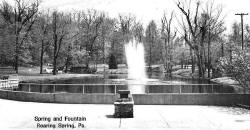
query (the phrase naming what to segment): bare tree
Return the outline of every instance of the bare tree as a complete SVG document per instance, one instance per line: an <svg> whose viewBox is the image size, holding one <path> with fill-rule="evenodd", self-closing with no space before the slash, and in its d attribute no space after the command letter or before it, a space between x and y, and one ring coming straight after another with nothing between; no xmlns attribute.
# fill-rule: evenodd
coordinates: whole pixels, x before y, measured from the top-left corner
<svg viewBox="0 0 250 130"><path fill-rule="evenodd" d="M144 29L142 23L138 22L136 22L133 26L132 32L133 30L133 35L136 39L137 40L140 42L144 41L143 40L144 33Z"/></svg>
<svg viewBox="0 0 250 130"><path fill-rule="evenodd" d="M56 75L57 71L57 59L63 43L65 43L64 41L68 33L68 25L70 22L69 18L70 16L65 15L56 11L54 11L52 15L52 27L53 43L53 75Z"/></svg>
<svg viewBox="0 0 250 130"><path fill-rule="evenodd" d="M158 35L156 23L153 21L151 21L147 27L146 30L146 48L149 56L148 63L149 67L149 71L153 70L152 69L152 66L151 66L153 62L153 49L154 49L156 45L155 45L158 38Z"/></svg>
<svg viewBox="0 0 250 130"><path fill-rule="evenodd" d="M196 2L196 5L195 10L193 15L191 12L191 7L189 6L190 4L190 2L188 6L187 7L187 3L181 2L183 3L179 2L178 1L177 6L180 10L184 16L186 18L184 18L186 22L182 19L184 35L184 38L186 42L191 48L195 53L197 57L199 73L199 77L204 77L205 69L203 55L204 50L204 46L203 42L206 31L204 27L206 23L206 20L202 21L204 22L199 23L199 17L200 11L199 13L200 5L200 1ZM189 33L191 36L191 41L188 37ZM201 38L201 39L198 38L202 37Z"/></svg>
<svg viewBox="0 0 250 130"><path fill-rule="evenodd" d="M122 44L129 42L129 39L130 41L133 37L132 38L133 26L135 25L136 17L131 14L119 14L118 20L119 22L118 21L119 25L119 32L123 33L122 34ZM123 45L121 50L124 52L120 53L121 55L122 53L121 59L122 57L122 62L126 64L126 59L124 53L125 55L124 50L123 46L124 48L124 46Z"/></svg>
<svg viewBox="0 0 250 130"><path fill-rule="evenodd" d="M40 74L44 73L43 72L43 66L44 54L46 49L49 45L51 39L50 38L49 34L50 28L49 28L51 23L49 23L50 21L49 12L46 14L41 14L38 16L38 20L34 26L37 28L35 30L34 28L36 35L36 36L40 43L41 48L40 53Z"/></svg>
<svg viewBox="0 0 250 130"><path fill-rule="evenodd" d="M30 31L31 31L32 27L36 20L37 16L38 9L40 2L41 1L37 0L33 2L28 2L24 0L15 0L15 4L16 5L12 6L5 2L3 2L1 6L2 6L1 14L5 20L5 22L7 22L13 25L15 34L15 69L18 74L19 59L20 51L20 50L23 44L27 38Z"/></svg>
<svg viewBox="0 0 250 130"><path fill-rule="evenodd" d="M13 29L10 23L6 23L2 16L0 14L0 47L0 65L7 65L12 66L14 62L13 60L15 52L15 46L14 42L15 37ZM2 7L0 10L1 11L2 11Z"/></svg>
<svg viewBox="0 0 250 130"><path fill-rule="evenodd" d="M135 16L130 15L132 14L126 15L119 14L119 20L120 28L124 38L124 40L126 43L129 39L130 41L131 36L130 38L132 31L133 26L135 23Z"/></svg>
<svg viewBox="0 0 250 130"><path fill-rule="evenodd" d="M212 36L212 32L217 35L225 31L221 28L223 24L223 18L221 21L221 13L222 9L220 7L217 12L214 9L213 3L207 5L205 9L201 7L201 2L199 1L198 0L195 4L195 9L192 13L191 1L191 0L187 3L178 1L177 6L182 13L184 17L183 19L182 17L182 26L184 38L186 42L194 52L197 58L197 63L199 71L199 77L205 78L204 77L204 76L206 69L205 63L206 61L205 50L205 46L206 38L208 37L210 38L207 38L211 40ZM209 44L208 47L210 49L210 42L212 41L208 41ZM209 60L207 61L211 62L210 58L208 58ZM214 12L216 12L215 15L214 16ZM210 53L210 50L207 52ZM189 37L190 34L190 39Z"/></svg>
<svg viewBox="0 0 250 130"><path fill-rule="evenodd" d="M173 31L171 27L172 27L172 22L174 15L174 14L172 11L169 20L166 15L166 13L164 13L163 18L161 20L162 24L161 33L161 37L163 40L164 45L163 46L162 55L162 59L164 67L164 68L168 74L169 72L171 76L172 68L173 51L173 40L175 39L176 35L176 30Z"/></svg>
<svg viewBox="0 0 250 130"><path fill-rule="evenodd" d="M80 12L80 29L78 29L82 32L80 34L85 38L84 42L83 40L81 41L83 46L83 48L85 48L87 54L86 57L86 64L87 68L89 68L89 64L90 60L94 57L94 55L96 52L96 48L97 46L96 41L100 35L101 24L103 23L104 15L103 13L100 13L95 10L88 10L88 12L86 13L82 12L81 14Z"/></svg>
<svg viewBox="0 0 250 130"><path fill-rule="evenodd" d="M102 60L102 62L104 66L103 66L104 68L104 72L105 70L106 58L107 54L106 56L108 44L111 40L112 42L112 34L115 30L116 29L115 27L116 23L115 19L112 19L106 16L104 16L104 18L103 22L101 26L101 32L100 30L101 34L100 33L101 37L101 41L100 39L101 42L102 54L103 52L102 57L103 55ZM105 72L104 73L105 75Z"/></svg>
<svg viewBox="0 0 250 130"><path fill-rule="evenodd" d="M211 42L217 40L217 42L220 38L220 35L224 32L226 28L222 25L224 25L224 16L222 16L222 6L218 6L214 7L214 1L213 1L205 3L207 4L204 10L204 14L206 14L208 18L207 27L207 44L208 42L207 49L207 63L206 67L208 70L208 78L212 77L211 76L210 74L212 67L213 69L212 65L211 60L212 62L211 51Z"/></svg>

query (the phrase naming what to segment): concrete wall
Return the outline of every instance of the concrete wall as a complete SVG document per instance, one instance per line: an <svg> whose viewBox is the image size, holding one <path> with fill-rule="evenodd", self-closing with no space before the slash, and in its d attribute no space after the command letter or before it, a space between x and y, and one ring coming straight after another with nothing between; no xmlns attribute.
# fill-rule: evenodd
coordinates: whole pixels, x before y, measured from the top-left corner
<svg viewBox="0 0 250 130"><path fill-rule="evenodd" d="M112 94L81 94L66 93L62 94L54 94L55 96L55 102L58 103L72 103L79 104L77 103L84 104L113 104L116 98L116 95Z"/></svg>
<svg viewBox="0 0 250 130"><path fill-rule="evenodd" d="M6 91L0 90L0 98L3 99L8 99L8 91Z"/></svg>
<svg viewBox="0 0 250 130"><path fill-rule="evenodd" d="M38 93L21 92L13 92L9 91L8 93L8 97L7 99L20 101L33 102L37 102L52 103L54 102L54 94Z"/></svg>
<svg viewBox="0 0 250 130"><path fill-rule="evenodd" d="M250 105L250 94L133 94L133 97L135 104L140 105L162 105L166 104L181 105L226 105L241 104ZM0 90L0 98L3 99L15 100L19 101L34 102L55 103L82 104L113 104L113 103L118 97L118 95L110 94L92 94L70 93L40 93L26 92L22 92L10 91Z"/></svg>
<svg viewBox="0 0 250 130"><path fill-rule="evenodd" d="M8 91L6 91L0 90L0 98L2 99L6 99L19 101L32 102L54 103L59 103L78 104L113 104L118 95L110 94L93 94L69 93L42 93L26 92Z"/></svg>
<svg viewBox="0 0 250 130"><path fill-rule="evenodd" d="M152 104L150 105L157 104L163 104L182 105L226 105L241 104L250 105L250 94L134 94L133 97L135 104Z"/></svg>

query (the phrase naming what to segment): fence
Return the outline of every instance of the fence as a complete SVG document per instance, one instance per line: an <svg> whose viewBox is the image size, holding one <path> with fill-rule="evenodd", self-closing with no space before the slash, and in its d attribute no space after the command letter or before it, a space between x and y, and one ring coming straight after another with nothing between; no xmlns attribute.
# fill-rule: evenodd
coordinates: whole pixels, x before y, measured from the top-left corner
<svg viewBox="0 0 250 130"><path fill-rule="evenodd" d="M12 91L0 90L0 99L6 99L13 100L34 102L55 103L68 103L91 104L112 104L119 97L116 93L119 89L123 89L129 85L124 84L47 84L25 83L20 83L18 88L14 89ZM163 84L159 85L150 85L132 84L132 87L145 87L145 93L139 94L132 94L135 104L144 105L151 104L149 105L157 104L166 105L164 104L193 105L232 105L239 104L250 105L249 98L250 100L250 94L243 94L227 92L222 93L218 92L219 88L223 87L227 88L231 86L221 86L217 84L200 84L178 85L169 85ZM155 91L151 91L157 89L158 87L169 88L174 91L167 93L163 92L159 93L155 93ZM105 92L105 91L100 92L100 91L90 93L88 88L101 89L99 88L112 88L112 91ZM206 88L203 90L211 90L209 91L200 91L204 93L188 93L187 88L192 88L195 90L201 88ZM68 89L66 88L72 88L78 91L78 93L73 93L70 91L63 91ZM162 89L159 89L158 92L162 91ZM45 91L47 90L53 90L51 91Z"/></svg>
<svg viewBox="0 0 250 130"><path fill-rule="evenodd" d="M10 89L17 88L18 86L19 81L18 79L18 75L17 75L15 70L13 69L15 68L9 67L0 67L0 89Z"/></svg>
<svg viewBox="0 0 250 130"><path fill-rule="evenodd" d="M27 83L19 83L19 88L13 90L18 91L35 92L44 93L111 93L115 94L119 91L117 90L126 89L130 89L132 93L176 93L174 94L179 93L179 94L184 93L241 93L244 91L240 89L234 90L236 89L232 87L227 85L227 86L219 84L152 84L148 85L140 84L49 84ZM133 90L135 89L139 89L139 91L137 90Z"/></svg>
<svg viewBox="0 0 250 130"><path fill-rule="evenodd" d="M12 90L16 88L18 88L19 80L17 79L3 79L5 80L0 80L0 89L12 89Z"/></svg>

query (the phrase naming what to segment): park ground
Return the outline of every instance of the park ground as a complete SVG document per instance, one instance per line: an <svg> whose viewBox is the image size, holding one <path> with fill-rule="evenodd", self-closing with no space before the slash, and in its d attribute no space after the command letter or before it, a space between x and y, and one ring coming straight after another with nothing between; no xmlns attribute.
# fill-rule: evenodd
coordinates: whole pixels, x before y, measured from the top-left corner
<svg viewBox="0 0 250 130"><path fill-rule="evenodd" d="M55 124L62 123L59 121L53 121L49 122L45 121L35 121L35 117L63 117L67 116L72 117L85 117L87 121L80 121L80 123L84 124L84 129L130 129L149 130L153 129L184 130L250 130L250 110L235 107L213 106L175 105L134 105L134 118L113 118L112 115L114 112L114 106L110 104L111 105L77 104L55 104L45 103L23 102L0 99L0 128L4 130L30 130L37 129L37 123L44 124L48 123ZM74 123L76 127L75 129L81 129L77 126L79 122L65 121L64 124L68 123L70 124Z"/></svg>
<svg viewBox="0 0 250 130"><path fill-rule="evenodd" d="M35 82L42 80L49 80L47 79L51 80L62 79L71 78L84 77L88 77L95 76L93 77L102 76L99 74L75 74L65 73L54 75L46 73L44 74L40 74L39 72L40 68L38 67L21 67L20 66L19 71L18 77L19 81L30 81L28 82L37 81ZM13 78L16 78L14 74Z"/></svg>

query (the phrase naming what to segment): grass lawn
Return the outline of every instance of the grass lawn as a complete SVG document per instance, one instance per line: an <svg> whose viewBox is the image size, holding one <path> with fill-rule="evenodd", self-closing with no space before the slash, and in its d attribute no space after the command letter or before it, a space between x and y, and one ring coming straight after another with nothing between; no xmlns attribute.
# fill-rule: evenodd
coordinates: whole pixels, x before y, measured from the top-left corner
<svg viewBox="0 0 250 130"><path fill-rule="evenodd" d="M93 74L70 74L66 73L54 75L52 74L40 74L40 68L38 67L19 67L19 80L22 81L36 81L40 80L55 79L71 78L78 77L84 77L88 76L86 77L95 76L101 76L103 75Z"/></svg>

